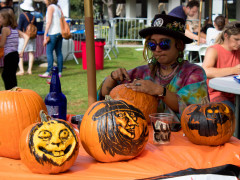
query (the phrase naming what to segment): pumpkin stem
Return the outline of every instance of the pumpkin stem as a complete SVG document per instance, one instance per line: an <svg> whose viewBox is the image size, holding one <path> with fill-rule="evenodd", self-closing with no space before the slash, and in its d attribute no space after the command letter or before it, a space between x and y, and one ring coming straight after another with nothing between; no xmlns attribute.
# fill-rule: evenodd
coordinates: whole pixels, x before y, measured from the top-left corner
<svg viewBox="0 0 240 180"><path fill-rule="evenodd" d="M110 95L105 95L105 101L109 100L113 100Z"/></svg>
<svg viewBox="0 0 240 180"><path fill-rule="evenodd" d="M43 110L40 111L41 122L47 122L51 120L51 116L50 116Z"/></svg>
<svg viewBox="0 0 240 180"><path fill-rule="evenodd" d="M16 86L14 87L9 91L17 91L22 88Z"/></svg>

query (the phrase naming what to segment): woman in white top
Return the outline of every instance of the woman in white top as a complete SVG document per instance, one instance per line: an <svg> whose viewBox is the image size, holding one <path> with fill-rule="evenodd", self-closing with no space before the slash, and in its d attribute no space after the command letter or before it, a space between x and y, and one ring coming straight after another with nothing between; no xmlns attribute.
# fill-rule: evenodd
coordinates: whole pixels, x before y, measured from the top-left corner
<svg viewBox="0 0 240 180"><path fill-rule="evenodd" d="M213 45L215 42L216 37L221 33L225 25L225 17L221 15L220 15L216 17L214 21L214 24L213 24L215 28L209 28L207 29L206 38L206 43L209 45Z"/></svg>
<svg viewBox="0 0 240 180"><path fill-rule="evenodd" d="M60 20L62 13L60 8L57 4L59 0L45 0L45 3L47 7L46 20L46 26L44 36L44 45L47 45L46 50L48 65L47 71L43 74L38 75L41 77L47 78L45 77L50 77L50 72L53 66L54 59L53 56L53 51L55 50L57 58L57 64L59 72L59 77L61 77L63 64L62 45L62 37L61 33ZM48 35L50 39L48 42L47 37Z"/></svg>

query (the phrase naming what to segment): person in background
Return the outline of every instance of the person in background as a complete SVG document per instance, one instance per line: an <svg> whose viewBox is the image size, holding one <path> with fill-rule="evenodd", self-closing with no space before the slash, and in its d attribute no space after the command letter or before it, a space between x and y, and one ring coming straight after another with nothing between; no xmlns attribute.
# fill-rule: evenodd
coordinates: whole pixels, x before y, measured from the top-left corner
<svg viewBox="0 0 240 180"><path fill-rule="evenodd" d="M195 0L191 0L193 1L189 1L186 6L178 6L169 12L168 15L169 15L184 19L185 22L187 18L188 17L192 17L196 14L198 13L199 6L199 2ZM198 40L198 36L190 31L191 30L187 29L186 28L185 35L191 39ZM206 43L206 41L205 39L201 37L200 39L200 43Z"/></svg>
<svg viewBox="0 0 240 180"><path fill-rule="evenodd" d="M13 4L13 0L1 0L0 7L0 11L1 9L10 8L13 12L14 14Z"/></svg>
<svg viewBox="0 0 240 180"><path fill-rule="evenodd" d="M217 16L214 21L214 27L216 28L208 28L206 35L206 41L208 45L213 45L215 42L216 37L221 33L224 28L225 24L225 17L221 15L219 16Z"/></svg>
<svg viewBox="0 0 240 180"><path fill-rule="evenodd" d="M62 75L63 62L62 47L62 39L60 23L61 14L61 10L59 6L57 5L58 1L59 0L45 0L45 3L47 7L46 22L46 24L44 36L44 40L43 44L47 46L46 50L48 65L46 72L43 74L39 74L39 76L45 78L50 77L50 72L53 66L54 59L53 56L53 51L55 50L57 58L57 64L59 72L59 77L63 76ZM48 41L47 36L49 36L50 39L48 43Z"/></svg>
<svg viewBox="0 0 240 180"><path fill-rule="evenodd" d="M36 27L36 19L30 12L34 11L34 9L32 5L32 0L24 0L24 1L20 6L23 12L21 15L20 13L18 26L17 28L22 31L25 32L28 25L30 20L30 23L34 17L34 24ZM36 38L32 39L30 39L25 50L25 52L27 52L29 57L28 62L28 67L27 74L31 75L32 73L32 69L34 61L34 54L36 51ZM24 75L23 57L20 57L19 66L19 70L16 75ZM24 39L23 38L19 38L19 44L18 51L21 52L23 47L24 41ZM29 22L26 17L27 16L29 20Z"/></svg>
<svg viewBox="0 0 240 180"><path fill-rule="evenodd" d="M201 29L201 36L206 39L206 35L208 28L214 28L214 27L211 20L210 21L209 17L206 17L203 27Z"/></svg>
<svg viewBox="0 0 240 180"><path fill-rule="evenodd" d="M199 28L198 24L195 24L192 29L193 34L198 35Z"/></svg>
<svg viewBox="0 0 240 180"><path fill-rule="evenodd" d="M13 0L1 0L0 5L0 10L3 9L5 9L10 8L13 12L14 14L13 4ZM0 26L0 34L1 32L2 26Z"/></svg>
<svg viewBox="0 0 240 180"><path fill-rule="evenodd" d="M208 83L211 78L227 76L229 75L240 74L240 21L235 21L226 25L222 32L219 35L216 40L216 43L208 48L205 55L204 61L202 65L207 75ZM234 103L235 95L233 94L223 92L215 90L209 87L208 90L210 98L210 101L215 102L223 102L227 104L234 110Z"/></svg>
<svg viewBox="0 0 240 180"><path fill-rule="evenodd" d="M28 42L29 38L26 34L17 29L17 23L15 17L15 16L12 10L8 8L7 10L7 8L5 9L0 10L0 25L4 26L3 27L2 30L0 43L0 47L4 47L4 65L2 74L2 78L4 82L5 88L7 90L12 89L12 88L17 86L17 82L16 73L19 60L19 56L22 57L23 53L24 50ZM24 42L22 51L18 55L18 38L20 37L24 38Z"/></svg>
<svg viewBox="0 0 240 180"><path fill-rule="evenodd" d="M32 11L31 13L34 17L35 16L36 19L37 29L38 32L42 32L43 30L43 14L41 12L39 3L37 3L36 11Z"/></svg>
<svg viewBox="0 0 240 180"><path fill-rule="evenodd" d="M114 71L107 77L105 79L100 86L97 93L97 99L100 100L104 99L106 95L108 95L113 88L119 84L126 84L126 87L136 91L146 93L155 96L159 98L158 112L169 112L175 114L177 118L180 118L181 114L185 107L191 104L200 104L208 101L207 83L206 82L207 78L205 72L200 66L193 64L186 60L183 60L183 52L186 44L191 43L192 40L184 35L185 29L185 22L183 19L167 15L157 14L152 21L151 27L146 28L141 30L139 33L141 37L145 38L145 44L143 54L144 59L149 62L147 65L138 66L128 71L124 68L120 68Z"/></svg>

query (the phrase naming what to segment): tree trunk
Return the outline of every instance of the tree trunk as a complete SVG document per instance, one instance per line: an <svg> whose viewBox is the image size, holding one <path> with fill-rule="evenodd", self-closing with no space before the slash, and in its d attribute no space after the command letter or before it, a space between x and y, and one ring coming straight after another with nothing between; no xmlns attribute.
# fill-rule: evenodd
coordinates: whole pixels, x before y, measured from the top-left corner
<svg viewBox="0 0 240 180"><path fill-rule="evenodd" d="M113 18L113 0L109 0L105 1L107 0L102 0L103 3L107 6L108 10L108 17L109 19Z"/></svg>

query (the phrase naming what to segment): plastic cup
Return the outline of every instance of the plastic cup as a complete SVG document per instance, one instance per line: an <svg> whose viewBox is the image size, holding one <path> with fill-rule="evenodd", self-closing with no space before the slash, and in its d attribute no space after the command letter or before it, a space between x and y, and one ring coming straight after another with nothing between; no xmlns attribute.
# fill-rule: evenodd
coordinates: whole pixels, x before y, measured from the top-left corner
<svg viewBox="0 0 240 180"><path fill-rule="evenodd" d="M151 123L151 125L153 129L153 137L152 135L153 140L153 144L159 145L160 144L168 144L170 141L171 131L171 127L173 120L173 115L169 113L154 113L149 115Z"/></svg>

